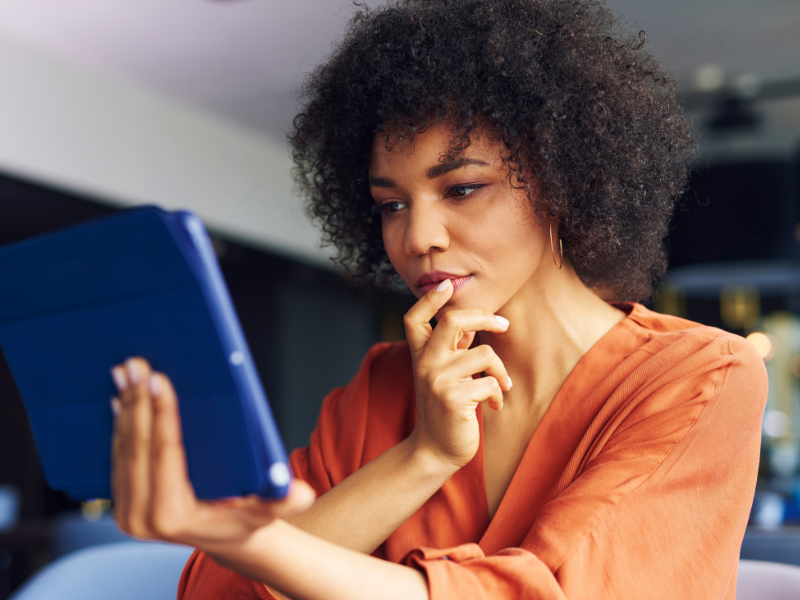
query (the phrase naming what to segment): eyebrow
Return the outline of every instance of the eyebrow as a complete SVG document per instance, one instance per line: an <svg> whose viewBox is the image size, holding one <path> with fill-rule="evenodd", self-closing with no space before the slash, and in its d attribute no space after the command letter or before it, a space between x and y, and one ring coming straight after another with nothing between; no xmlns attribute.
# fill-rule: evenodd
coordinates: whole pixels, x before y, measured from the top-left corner
<svg viewBox="0 0 800 600"><path fill-rule="evenodd" d="M490 166L484 161L477 159L463 157L461 158L452 159L429 168L426 174L429 179L435 179L444 175L450 172L469 165L477 165ZM397 186L395 181L386 177L370 177L369 181L370 187L379 187L392 188Z"/></svg>

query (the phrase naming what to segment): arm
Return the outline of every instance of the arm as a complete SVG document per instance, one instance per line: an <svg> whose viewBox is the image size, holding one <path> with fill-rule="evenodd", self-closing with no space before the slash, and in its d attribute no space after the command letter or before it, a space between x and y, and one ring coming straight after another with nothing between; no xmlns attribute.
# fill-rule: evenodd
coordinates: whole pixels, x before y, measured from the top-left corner
<svg viewBox="0 0 800 600"><path fill-rule="evenodd" d="M426 571L431 599L501 599L534 598L538 600L637 598L657 599L733 597L739 549L747 521L757 474L760 440L760 423L766 397L766 378L762 360L744 340L724 336L698 349L695 342L688 360L659 375L652 361L645 360L646 378L637 370L619 386L628 390L620 397L613 394L604 407L613 409L591 427L571 461L575 470L566 472L537 515L520 548L508 548L488 556L475 544L443 549L419 549L406 562Z"/></svg>
<svg viewBox="0 0 800 600"><path fill-rule="evenodd" d="M243 544L225 544L207 549L220 563L243 574L252 579L268 583L271 587L294 599L357 600L393 599L402 600L427 600L429 596L425 575L413 568L388 562L347 549L318 538L280 520L257 531Z"/></svg>
<svg viewBox="0 0 800 600"><path fill-rule="evenodd" d="M137 537L184 543L205 551L220 562L298 598L373 597L387 594L387 584L395 595L412 598L428 596L424 577L414 568L391 565L318 538L275 519L298 507L299 497L310 489L296 483L288 500L273 504L254 497L229 499L216 502L199 502L188 480L175 393L166 375L153 373L144 359L131 359L126 366L113 369L121 397L113 403L117 417L115 421L113 482L115 515L121 528ZM446 314L434 335L428 321L452 294L452 286L428 295L418 305L419 330L410 330L412 354L423 375L416 380L419 418L413 435L353 477L319 509L298 520L307 527L365 552L381 543L406 517L414 512L449 476L472 458L480 441L475 409L485 398L498 409L502 404L502 387L494 376L473 380L471 374L482 371L497 373L505 383L508 379L498 358L491 352L468 349L475 330L505 331L507 324L481 311L462 311L458 318ZM354 526L366 520L366 525L357 530ZM396 514L386 515L387 506Z"/></svg>
<svg viewBox="0 0 800 600"><path fill-rule="evenodd" d="M127 363L127 374L116 373L115 380L127 379L119 398L112 403L116 415L113 454L114 467L112 480L115 502L115 516L122 530L142 539L157 539L193 546L205 551L222 564L268 584L295 599L373 599L377 597L419 599L428 598L425 576L415 569L386 562L343 548L302 531L278 519L285 513L306 508L313 499L313 492L302 482L293 482L289 496L281 502L266 503L253 496L203 503L195 497L187 475L176 396L169 380L161 374L152 374L148 364L139 358Z"/></svg>
<svg viewBox="0 0 800 600"><path fill-rule="evenodd" d="M500 360L485 347L468 350L476 330L505 331L507 325L481 311L452 311L440 319L434 332L428 323L452 295L452 285L443 290L431 290L406 314L405 325L411 354L419 419L411 435L327 490L310 509L284 519L297 527L336 544L364 553L371 553L426 502L459 468L471 460L479 445L479 427L474 413L478 403L486 398L495 409L502 405L502 391L508 389L508 376ZM325 456L344 452L331 441L344 435L339 427L350 427L364 406L353 407L337 396L329 400L337 403L334 409L326 403L318 430L312 440L319 470ZM329 474L315 476L318 484L329 485ZM489 377L473 381L471 375L485 370ZM337 419L336 432L327 431L335 427L327 421ZM441 410L441 406L451 406L449 412ZM361 397L366 400L366 388Z"/></svg>
<svg viewBox="0 0 800 600"><path fill-rule="evenodd" d="M285 517L286 521L300 529L346 548L369 555L433 495L458 469L425 451L417 449L412 435L354 473L321 497L308 510Z"/></svg>

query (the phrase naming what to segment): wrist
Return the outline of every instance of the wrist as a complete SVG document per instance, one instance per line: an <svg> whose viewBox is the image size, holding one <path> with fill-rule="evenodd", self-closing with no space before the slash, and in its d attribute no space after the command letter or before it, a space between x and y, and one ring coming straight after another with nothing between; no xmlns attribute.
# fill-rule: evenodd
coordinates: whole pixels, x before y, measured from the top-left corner
<svg viewBox="0 0 800 600"><path fill-rule="evenodd" d="M406 460L411 464L413 469L423 477L438 480L443 484L459 470L463 465L447 457L423 441L416 428L409 437L398 445L403 446L407 456Z"/></svg>

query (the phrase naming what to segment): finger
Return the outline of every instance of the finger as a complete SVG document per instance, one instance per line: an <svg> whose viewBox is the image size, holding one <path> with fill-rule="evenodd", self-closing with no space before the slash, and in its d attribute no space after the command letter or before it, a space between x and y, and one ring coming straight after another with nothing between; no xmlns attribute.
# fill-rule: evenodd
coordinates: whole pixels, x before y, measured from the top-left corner
<svg viewBox="0 0 800 600"><path fill-rule="evenodd" d="M120 513L124 504L122 501L125 464L122 458L122 435L120 429L120 414L122 410L122 403L120 399L128 386L128 379L125 374L125 369L118 365L111 369L111 377L117 389L117 396L111 399L111 412L113 416L113 430L111 438L111 496L114 500L114 513Z"/></svg>
<svg viewBox="0 0 800 600"><path fill-rule="evenodd" d="M281 516L285 516L306 510L312 506L316 499L316 492L311 486L304 481L295 478L291 483L289 493L284 500L284 506L280 508L285 511Z"/></svg>
<svg viewBox="0 0 800 600"><path fill-rule="evenodd" d="M452 296L453 292L452 282L448 279L442 281L439 286L428 291L405 315L404 321L406 337L413 356L424 348L431 336L432 329L430 321Z"/></svg>
<svg viewBox="0 0 800 600"><path fill-rule="evenodd" d="M131 445L130 435L132 428L130 424L132 417L130 409L133 403L132 396L133 392L129 383L124 364L116 367L112 372L116 381L121 382L117 399L116 397L118 411L115 420L114 457L112 481L114 486L112 492L115 516L121 529L127 532L127 523L129 492L130 449Z"/></svg>
<svg viewBox="0 0 800 600"><path fill-rule="evenodd" d="M291 482L287 497L277 501L270 501L255 495L198 503L197 520L201 525L194 534L186 537L186 541L191 545L198 546L208 542L227 541L234 539L242 539L248 536L255 530L268 525L279 518L307 508L313 503L315 496L313 489L306 483L296 479ZM208 526L213 522L213 527Z"/></svg>
<svg viewBox="0 0 800 600"><path fill-rule="evenodd" d="M157 537L174 541L179 541L178 537L186 534L185 529L197 500L189 480L185 450L183 444L178 401L174 388L168 377L161 373L152 373L149 383L153 409L150 448L150 478L151 500L149 510L150 519L149 527Z"/></svg>
<svg viewBox="0 0 800 600"><path fill-rule="evenodd" d="M282 518L291 514L305 510L313 504L316 498L316 493L310 485L300 479L293 479L290 484L288 493L284 498L274 501L269 501L255 495L229 499L225 501L231 506L248 510L259 515L263 518L272 519Z"/></svg>
<svg viewBox="0 0 800 600"><path fill-rule="evenodd" d="M508 320L502 317L481 309L471 309L467 310L450 310L439 319L435 330L430 337L428 345L437 350L449 350L454 351L459 348L459 344L466 333L481 331L500 333L505 332L509 326Z"/></svg>
<svg viewBox="0 0 800 600"><path fill-rule="evenodd" d="M122 474L122 469L120 457L120 448L118 430L118 417L121 410L121 403L119 397L112 397L110 400L110 407L112 414L112 433L111 456L111 493L113 498L119 496L117 491L120 487L120 481ZM116 510L116 502L113 509Z"/></svg>
<svg viewBox="0 0 800 600"><path fill-rule="evenodd" d="M488 401L489 407L495 410L500 410L503 406L503 392L497 380L493 377L487 377L477 379L464 381L458 385L456 393L461 397L464 402L477 402Z"/></svg>
<svg viewBox="0 0 800 600"><path fill-rule="evenodd" d="M491 347L487 345L481 345L460 354L444 368L443 376L454 379L464 379L483 372L488 376L496 379L503 391L510 391L512 383L504 364Z"/></svg>
<svg viewBox="0 0 800 600"><path fill-rule="evenodd" d="M121 397L120 427L123 461L125 463L123 487L124 508L123 519L129 533L139 537L146 537L149 533L147 526L147 514L150 492L150 442L152 422L152 404L149 387L150 367L146 361L140 358L132 358L125 362L125 370L129 385Z"/></svg>
<svg viewBox="0 0 800 600"><path fill-rule="evenodd" d="M457 343L457 350L465 350L469 349L473 342L476 336L476 332L467 332L462 335L461 339Z"/></svg>

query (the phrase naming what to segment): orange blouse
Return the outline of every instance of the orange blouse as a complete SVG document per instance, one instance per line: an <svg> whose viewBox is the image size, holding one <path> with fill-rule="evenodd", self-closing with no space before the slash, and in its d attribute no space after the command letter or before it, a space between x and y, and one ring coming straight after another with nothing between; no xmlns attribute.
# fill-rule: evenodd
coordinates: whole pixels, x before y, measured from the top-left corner
<svg viewBox="0 0 800 600"><path fill-rule="evenodd" d="M761 419L768 391L764 362L751 345L738 336L678 318L654 313L637 304L626 304L627 316L594 345L571 372L536 430L494 518L489 521L484 476L483 448L374 552L377 557L417 568L426 573L432 600L503 599L734 598L739 551L753 498L759 458ZM349 386L335 389L326 399L309 446L295 451L290 458L295 473L322 494L410 434L417 418L409 347L404 343L382 343L372 347ZM179 587L178 599L275 598L266 587L222 567L200 551L188 562Z"/></svg>

